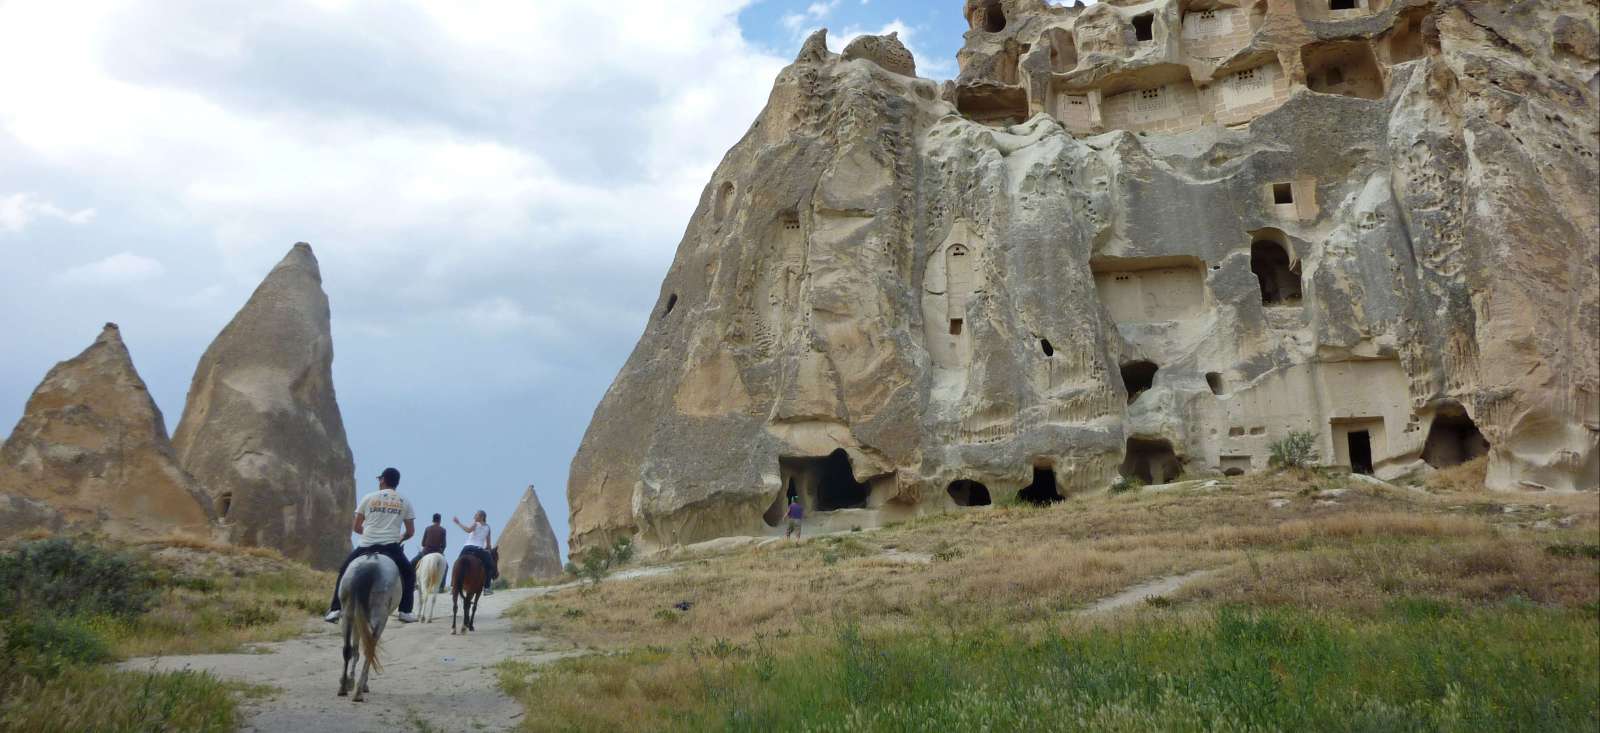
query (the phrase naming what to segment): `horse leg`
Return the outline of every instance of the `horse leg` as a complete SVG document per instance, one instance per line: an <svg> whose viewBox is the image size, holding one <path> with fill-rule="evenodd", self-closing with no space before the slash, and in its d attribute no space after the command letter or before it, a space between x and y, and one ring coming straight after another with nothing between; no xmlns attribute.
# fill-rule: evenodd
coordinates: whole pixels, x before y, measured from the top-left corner
<svg viewBox="0 0 1600 733"><path fill-rule="evenodd" d="M364 697L368 689L367 685L369 672L371 667L371 659L362 660L362 667L359 682L356 686L352 701L357 702L364 702Z"/></svg>
<svg viewBox="0 0 1600 733"><path fill-rule="evenodd" d="M352 643L352 630L348 617L343 624L344 637L343 656L343 663L341 669L341 676L339 689L337 695L342 697L348 695L352 683L353 671L352 659L356 652Z"/></svg>
<svg viewBox="0 0 1600 733"><path fill-rule="evenodd" d="M453 590L452 595L452 602L451 606L452 614L452 629L451 634L456 636L457 630L457 605L460 598L460 590Z"/></svg>

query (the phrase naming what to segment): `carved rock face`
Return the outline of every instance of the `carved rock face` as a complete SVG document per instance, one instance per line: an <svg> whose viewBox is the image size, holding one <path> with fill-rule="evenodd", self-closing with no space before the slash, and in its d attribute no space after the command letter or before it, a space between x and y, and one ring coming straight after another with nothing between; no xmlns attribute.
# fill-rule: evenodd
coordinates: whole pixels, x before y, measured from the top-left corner
<svg viewBox="0 0 1600 733"><path fill-rule="evenodd" d="M531 485L525 492L503 529L497 545L499 552L499 570L504 577L513 582L529 579L545 579L559 577L563 572L558 541L546 513Z"/></svg>
<svg viewBox="0 0 1600 733"><path fill-rule="evenodd" d="M332 345L328 299L321 287L320 269L310 246L295 244L206 351L196 370L185 411L173 440L180 461L207 489L233 543L269 547L319 568L336 567L350 549L349 526L355 503L354 468L332 382Z"/></svg>
<svg viewBox="0 0 1600 733"><path fill-rule="evenodd" d="M860 58L870 61L891 72L906 76L915 77L916 73L914 57L900 41L897 32L882 36L863 35L853 40L842 52L842 59L849 60Z"/></svg>
<svg viewBox="0 0 1600 733"><path fill-rule="evenodd" d="M55 531L94 530L122 539L143 540L174 533L209 539L213 528L202 489L177 464L162 416L134 366L116 325L109 323L93 344L81 354L52 368L29 400L23 416L0 452L0 527L7 535L32 529Z"/></svg>
<svg viewBox="0 0 1600 733"><path fill-rule="evenodd" d="M1103 489L1122 474L1151 479L1264 470L1274 441L1309 432L1320 462L1390 477L1487 451L1492 488L1567 490L1600 487L1600 185L1595 177L1600 99L1578 24L1593 28L1599 10L1580 0L1545 0L1516 6L1485 1L1368 3L1332 21L1298 15L1296 3L1218 3L1212 17L1186 19L1175 1L1078 9L1011 2L1003 31L968 34L961 78L944 87L843 63L816 43L778 78L767 110L716 171L664 283L655 315L591 422L568 479L574 549L633 534L648 547L771 532L794 495L822 528L864 525L1024 494L1049 497ZM1150 13L1154 31L1135 54L1100 53L1092 34ZM1074 63L1022 58L1007 70L998 60L1075 36Z"/></svg>

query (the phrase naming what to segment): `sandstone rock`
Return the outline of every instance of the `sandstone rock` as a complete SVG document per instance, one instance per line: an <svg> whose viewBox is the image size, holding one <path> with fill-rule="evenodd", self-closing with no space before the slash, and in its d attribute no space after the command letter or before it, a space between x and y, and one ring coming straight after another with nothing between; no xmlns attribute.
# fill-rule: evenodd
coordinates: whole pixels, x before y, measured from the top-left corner
<svg viewBox="0 0 1600 733"><path fill-rule="evenodd" d="M540 502L533 486L529 486L502 530L497 546L499 550L499 568L503 577L512 582L528 579L543 579L559 577L563 572L559 544L548 517Z"/></svg>
<svg viewBox="0 0 1600 733"><path fill-rule="evenodd" d="M190 386L187 405L173 440L180 461L207 489L231 540L238 544L276 548L287 556L323 569L336 567L350 549L350 525L355 503L354 466L336 399L331 370L333 355L328 298L322 289L319 265L309 245L300 243L277 265L203 355Z"/></svg>
<svg viewBox="0 0 1600 733"><path fill-rule="evenodd" d="M959 77L944 87L830 55L814 41L777 79L766 110L711 177L639 343L597 410L568 479L574 549L633 534L647 547L781 531L782 506L792 492L825 524L835 510L865 524L1018 497L1042 501L1105 488L1120 474L1159 484L1183 474L1244 473L1266 468L1271 444L1298 430L1313 434L1322 463L1394 478L1423 462L1439 469L1488 452L1490 486L1600 487L1600 187L1596 174L1599 84L1587 51L1598 10L1584 1L1355 0L1349 10L1311 1L1113 2L1066 8L1035 0L969 0Z"/></svg>
<svg viewBox="0 0 1600 733"><path fill-rule="evenodd" d="M859 58L867 60L891 72L905 76L915 77L916 73L914 57L900 41L896 32L883 36L864 35L856 38L842 50L841 57L846 61Z"/></svg>
<svg viewBox="0 0 1600 733"><path fill-rule="evenodd" d="M8 535L32 529L51 531L93 531L124 539L148 539L174 533L209 538L214 530L203 491L178 465L161 413L136 370L116 324L107 324L95 342L79 355L53 367L30 398L21 419L0 451L0 531Z"/></svg>

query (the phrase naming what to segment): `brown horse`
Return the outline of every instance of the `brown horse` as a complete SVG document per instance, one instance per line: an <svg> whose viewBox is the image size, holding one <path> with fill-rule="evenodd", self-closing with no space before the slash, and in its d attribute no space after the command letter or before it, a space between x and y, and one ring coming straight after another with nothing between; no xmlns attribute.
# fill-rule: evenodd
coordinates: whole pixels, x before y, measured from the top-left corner
<svg viewBox="0 0 1600 733"><path fill-rule="evenodd" d="M462 620L460 634L475 630L474 625L475 615L483 589L487 582L486 570L481 560L474 553L464 552L459 555L452 568L452 635L457 634L457 609L460 604Z"/></svg>

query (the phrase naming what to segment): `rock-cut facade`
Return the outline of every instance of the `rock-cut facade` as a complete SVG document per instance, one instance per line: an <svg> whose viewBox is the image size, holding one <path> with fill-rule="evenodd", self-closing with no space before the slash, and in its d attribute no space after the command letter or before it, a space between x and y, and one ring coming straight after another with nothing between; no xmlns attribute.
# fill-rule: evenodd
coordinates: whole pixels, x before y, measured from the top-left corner
<svg viewBox="0 0 1600 733"><path fill-rule="evenodd" d="M1150 483L1266 470L1273 445L1298 432L1311 435L1318 463L1391 478L1486 457L1488 485L1505 491L1586 491L1600 487L1600 171L1597 6L1578 0L1125 0L1062 8L1037 0L969 0L959 77L943 83L915 77L915 61L892 36L830 53L820 32L779 76L765 110L719 165L686 232L640 341L598 408L572 467L568 489L574 550L630 535L652 546L779 531L785 504L797 497L819 528L855 526L1015 499L1047 501L1105 489L1124 477Z"/></svg>

